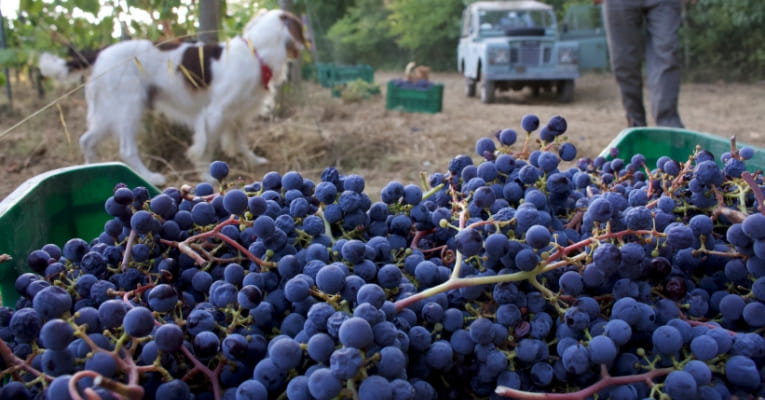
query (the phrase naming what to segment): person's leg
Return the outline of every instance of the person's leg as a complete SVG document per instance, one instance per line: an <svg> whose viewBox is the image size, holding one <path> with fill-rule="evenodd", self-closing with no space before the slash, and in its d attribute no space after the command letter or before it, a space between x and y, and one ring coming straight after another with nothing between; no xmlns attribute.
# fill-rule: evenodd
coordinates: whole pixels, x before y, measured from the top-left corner
<svg viewBox="0 0 765 400"><path fill-rule="evenodd" d="M646 23L648 35L646 42L646 64L647 84L650 94L651 112L658 126L684 128L678 112L678 100L681 81L681 68L679 56L679 41L678 32L681 21L681 0L650 0Z"/></svg>
<svg viewBox="0 0 765 400"><path fill-rule="evenodd" d="M641 69L644 55L644 16L642 6L644 0L604 0L603 7L612 70L620 89L623 106L626 112L629 126L646 126L646 120L643 99L642 73Z"/></svg>

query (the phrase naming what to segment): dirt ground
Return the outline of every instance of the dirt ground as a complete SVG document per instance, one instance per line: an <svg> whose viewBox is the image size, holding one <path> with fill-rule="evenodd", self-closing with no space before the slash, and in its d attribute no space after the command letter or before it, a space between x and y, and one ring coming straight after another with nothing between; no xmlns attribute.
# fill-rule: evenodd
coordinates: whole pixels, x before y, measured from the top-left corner
<svg viewBox="0 0 765 400"><path fill-rule="evenodd" d="M385 83L399 76L399 72L377 72L374 79L382 88L382 94L352 104L330 96L330 90L306 80L287 107L285 117L268 119L254 117L246 128L250 133L252 149L270 159L270 163L249 172L236 160L229 160L234 174L248 182L259 180L266 172L295 170L316 181L325 166L334 165L344 174L359 174L366 178L368 191L375 201L382 186L394 179L406 183L419 183L421 175L446 170L449 159L461 153L475 156L474 143L479 137L492 135L497 129L512 128L519 130L521 117L529 113L537 114L543 123L556 114L568 119L568 138L577 148L579 157L595 157L626 125L613 75L606 73L586 74L576 81L575 100L569 104L560 104L552 93L543 93L535 98L528 90L499 94L496 104L484 105L476 98L465 98L463 79L458 73L435 73L430 80L444 84L443 113L425 114L385 110ZM72 87L52 86L43 98L38 98L28 82L13 79L13 109L9 107L6 96L0 97L0 199L4 197L25 180L46 170L83 163L77 144L79 136L85 129L85 102L82 89L71 91ZM729 137L735 134L739 142L765 147L765 82L750 84L717 82L713 83L685 83L681 90L680 113L688 129ZM165 124L148 122L140 140L144 159L150 167L166 174L170 185L198 182L198 176L182 154L191 139L187 131ZM112 140L99 148L103 161L119 160L116 141Z"/></svg>

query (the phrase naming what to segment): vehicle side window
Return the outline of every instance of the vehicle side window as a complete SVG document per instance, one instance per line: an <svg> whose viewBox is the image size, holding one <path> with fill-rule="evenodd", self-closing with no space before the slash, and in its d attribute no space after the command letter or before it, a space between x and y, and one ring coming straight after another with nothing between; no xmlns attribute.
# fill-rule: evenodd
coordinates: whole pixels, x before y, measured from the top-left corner
<svg viewBox="0 0 765 400"><path fill-rule="evenodd" d="M463 21L462 30L461 34L463 38L469 36L472 30L472 25L471 14L468 9L463 14Z"/></svg>

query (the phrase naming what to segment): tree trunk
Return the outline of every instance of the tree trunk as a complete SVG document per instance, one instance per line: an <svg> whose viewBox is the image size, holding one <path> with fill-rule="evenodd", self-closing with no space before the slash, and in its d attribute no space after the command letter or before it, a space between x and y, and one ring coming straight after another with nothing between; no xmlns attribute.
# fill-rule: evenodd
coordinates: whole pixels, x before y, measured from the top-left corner
<svg viewBox="0 0 765 400"><path fill-rule="evenodd" d="M288 62L285 68L287 68L286 80L281 84L277 90L276 97L274 114L280 117L285 117L288 104L293 103L301 98L300 91L301 91L300 78L300 58ZM279 9L292 12L292 0L278 0Z"/></svg>
<svg viewBox="0 0 765 400"><path fill-rule="evenodd" d="M218 33L220 18L220 0L199 0L199 32L198 36L199 40L205 43L217 43L219 40Z"/></svg>

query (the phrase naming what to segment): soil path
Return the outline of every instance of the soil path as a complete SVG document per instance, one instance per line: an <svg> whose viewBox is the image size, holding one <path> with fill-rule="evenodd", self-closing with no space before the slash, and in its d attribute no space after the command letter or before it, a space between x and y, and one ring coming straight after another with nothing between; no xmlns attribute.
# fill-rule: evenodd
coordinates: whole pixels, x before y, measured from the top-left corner
<svg viewBox="0 0 765 400"><path fill-rule="evenodd" d="M533 96L529 90L498 94L496 104L484 105L476 98L465 98L463 77L456 73L434 73L430 79L444 84L443 112L434 115L385 110L385 82L399 77L399 73L377 72L374 80L382 86L382 95L351 104L330 96L330 91L310 81L302 85L299 98L289 105L289 117L281 119L253 118L249 127L253 148L272 162L253 171L242 170L236 160L230 160L235 174L245 181L258 180L266 172L296 170L315 180L326 165L334 165L344 174L360 174L366 178L370 195L376 195L388 181L395 179L405 183L419 183L421 174L445 170L450 158L461 153L473 156L475 140L503 128L519 129L522 115L534 113L544 122L554 115L563 115L568 121L568 138L578 148L578 156L595 157L626 125L613 75L606 73L586 74L576 82L575 101L569 104L560 104L551 92ZM0 198L4 197L27 178L50 169L82 163L76 140L85 129L85 102L81 89L41 113L0 138ZM735 134L739 142L765 147L765 81L754 84L732 84L720 82L704 84L689 83L682 85L680 113L688 129L729 137ZM180 150L188 146L189 134L165 124L151 127L143 135L141 146L151 167L167 174L171 184L195 183L198 179ZM56 87L42 99L37 99L28 83L14 81L14 111L0 102L0 132L49 103L69 88ZM102 145L101 154L104 161L117 159L116 142Z"/></svg>

